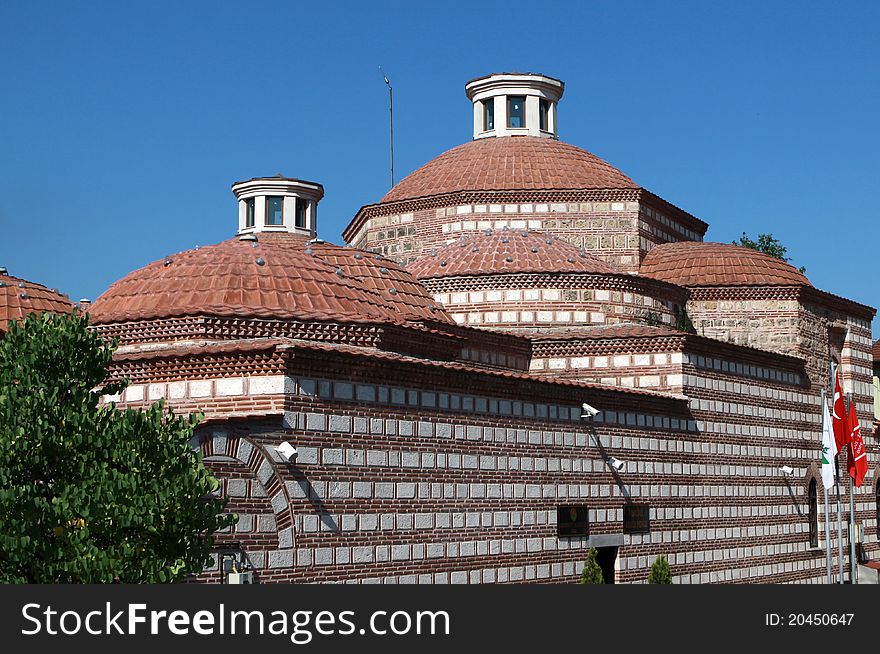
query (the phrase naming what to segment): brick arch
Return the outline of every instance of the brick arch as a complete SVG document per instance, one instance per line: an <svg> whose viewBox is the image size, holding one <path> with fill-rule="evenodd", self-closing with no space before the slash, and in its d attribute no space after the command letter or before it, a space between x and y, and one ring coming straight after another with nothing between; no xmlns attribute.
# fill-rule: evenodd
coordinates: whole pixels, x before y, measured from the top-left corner
<svg viewBox="0 0 880 654"><path fill-rule="evenodd" d="M803 479L803 489L805 496L808 496L809 488L809 484L812 479L816 479L817 493L822 494L825 489L819 465L814 461L807 466Z"/></svg>
<svg viewBox="0 0 880 654"><path fill-rule="evenodd" d="M263 487L274 514L278 543L278 552L287 551L287 555L279 557L292 561L290 550L294 548L293 518L290 497L272 458L263 446L247 438L220 430L206 431L194 438L192 445L200 451L204 460L208 463L213 459L231 458L246 467ZM273 560L273 553L269 551L269 560Z"/></svg>

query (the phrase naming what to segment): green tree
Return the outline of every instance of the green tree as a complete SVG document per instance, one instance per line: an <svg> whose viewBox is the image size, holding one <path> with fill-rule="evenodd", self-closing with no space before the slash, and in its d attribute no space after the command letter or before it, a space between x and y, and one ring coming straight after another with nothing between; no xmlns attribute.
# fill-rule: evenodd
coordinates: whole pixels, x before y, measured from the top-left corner
<svg viewBox="0 0 880 654"><path fill-rule="evenodd" d="M198 417L177 417L160 402L145 410L122 410L100 403L101 395L120 393L124 384L104 384L114 348L89 329L87 317L32 314L20 324L11 322L9 332L0 341L0 583L151 583L177 581L189 573L199 573L209 564L213 533L235 521L233 516L223 514L224 502L211 494L220 487L189 445Z"/></svg>
<svg viewBox="0 0 880 654"><path fill-rule="evenodd" d="M652 565L648 579L648 584L672 584L672 579L671 568L665 555L660 555Z"/></svg>
<svg viewBox="0 0 880 654"><path fill-rule="evenodd" d="M580 584L604 584L604 580L601 568L597 561L597 552L596 548L591 548L588 553L587 559L583 568L581 577Z"/></svg>
<svg viewBox="0 0 880 654"><path fill-rule="evenodd" d="M744 231L739 241L733 241L733 244L752 249L769 255L787 262L792 260L786 256L788 251L786 247L777 239L770 234L759 234L757 241L752 240ZM799 269L802 274L806 272L806 267L802 266Z"/></svg>

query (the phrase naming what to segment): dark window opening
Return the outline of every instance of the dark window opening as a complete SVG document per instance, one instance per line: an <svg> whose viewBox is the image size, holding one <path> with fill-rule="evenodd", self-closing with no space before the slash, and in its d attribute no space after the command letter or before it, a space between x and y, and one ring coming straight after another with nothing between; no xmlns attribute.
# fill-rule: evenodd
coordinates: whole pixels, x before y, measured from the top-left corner
<svg viewBox="0 0 880 654"><path fill-rule="evenodd" d="M486 131L494 129L494 99L491 98L484 101L483 106L484 111L483 120L484 131Z"/></svg>
<svg viewBox="0 0 880 654"><path fill-rule="evenodd" d="M307 202L303 200L297 199L296 203L295 214L295 226L299 228L306 228L306 218Z"/></svg>
<svg viewBox="0 0 880 654"><path fill-rule="evenodd" d="M283 225L283 197L266 197L266 215L265 224L267 225L278 226Z"/></svg>
<svg viewBox="0 0 880 654"><path fill-rule="evenodd" d="M526 126L525 121L525 97L521 96L510 96L508 99L508 128L523 128Z"/></svg>
<svg viewBox="0 0 880 654"><path fill-rule="evenodd" d="M545 131L549 131L549 110L550 104L547 100L541 99L539 102L539 124L540 130Z"/></svg>
<svg viewBox="0 0 880 654"><path fill-rule="evenodd" d="M253 227L255 224L255 198L251 198L246 200L246 227Z"/></svg>
<svg viewBox="0 0 880 654"><path fill-rule="evenodd" d="M809 538L811 547L818 547L818 509L817 486L815 479L811 479L808 488L809 514Z"/></svg>
<svg viewBox="0 0 880 654"><path fill-rule="evenodd" d="M877 532L878 540L880 540L880 481L878 481L876 487L876 502Z"/></svg>

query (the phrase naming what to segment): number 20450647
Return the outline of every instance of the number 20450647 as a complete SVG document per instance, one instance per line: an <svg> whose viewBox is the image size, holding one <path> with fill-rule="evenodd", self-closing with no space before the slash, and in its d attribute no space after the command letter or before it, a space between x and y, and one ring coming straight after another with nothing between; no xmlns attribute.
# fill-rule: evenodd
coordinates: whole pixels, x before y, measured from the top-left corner
<svg viewBox="0 0 880 654"><path fill-rule="evenodd" d="M785 614L771 613L765 613L765 626L774 627L797 627L810 626L814 627L841 626L852 626L854 618L854 613L789 613Z"/></svg>

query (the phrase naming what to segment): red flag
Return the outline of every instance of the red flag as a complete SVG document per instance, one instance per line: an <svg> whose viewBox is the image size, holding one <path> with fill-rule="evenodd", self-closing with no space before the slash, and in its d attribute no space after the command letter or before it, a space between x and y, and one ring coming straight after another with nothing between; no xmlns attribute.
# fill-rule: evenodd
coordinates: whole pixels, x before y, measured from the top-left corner
<svg viewBox="0 0 880 654"><path fill-rule="evenodd" d="M844 398L841 389L838 371L835 371L835 386L832 410L832 425L838 452L842 452L845 446L849 441L850 430L847 424L847 418L845 410Z"/></svg>
<svg viewBox="0 0 880 654"><path fill-rule="evenodd" d="M868 464L864 444L861 435L860 426L855 409L855 403L851 401L848 421L849 435L848 464L849 475L853 478L856 487L860 487L867 472Z"/></svg>

